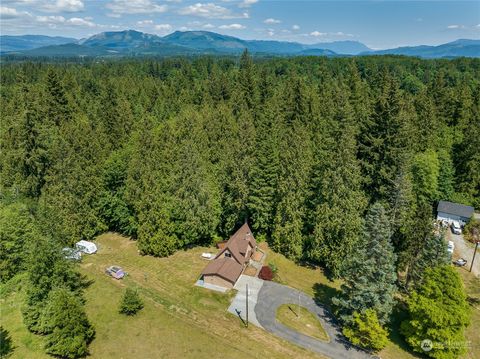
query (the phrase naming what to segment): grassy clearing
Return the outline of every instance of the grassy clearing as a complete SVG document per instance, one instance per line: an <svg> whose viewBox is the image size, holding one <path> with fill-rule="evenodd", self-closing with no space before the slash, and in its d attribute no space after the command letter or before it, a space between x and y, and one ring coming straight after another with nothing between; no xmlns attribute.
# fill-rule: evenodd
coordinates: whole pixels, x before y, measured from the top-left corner
<svg viewBox="0 0 480 359"><path fill-rule="evenodd" d="M254 326L244 328L238 318L226 312L234 293L222 294L199 288L193 285L207 262L200 257L202 252L215 252L214 248L199 247L178 252L167 258L155 258L138 254L135 242L111 233L99 237L97 241L100 249L98 254L87 257L81 266L84 273L96 281L87 292L87 309L97 331L97 337L91 346L92 357L102 358L118 358L123 356L131 358L159 357L166 358L248 358L276 357L280 358L297 357L319 357L288 343ZM145 307L136 317L130 318L118 314L118 305L125 286L136 287L144 300ZM129 274L125 280L117 281L105 276L103 272L106 266L115 264L122 266Z"/></svg>
<svg viewBox="0 0 480 359"><path fill-rule="evenodd" d="M267 255L265 264L273 263L278 269L274 280L278 282L292 287L302 291L330 307L331 298L338 294L341 285L341 281L332 281L328 279L322 270L318 267L311 266L304 264L299 265L286 258L286 257L269 249L267 243L260 243L259 246Z"/></svg>
<svg viewBox="0 0 480 359"><path fill-rule="evenodd" d="M276 318L279 322L303 334L325 341L329 340L328 334L325 331L317 317L306 308L293 304L283 304L277 309Z"/></svg>
<svg viewBox="0 0 480 359"><path fill-rule="evenodd" d="M199 288L193 285L207 261L201 259L201 252L216 252L215 248L199 247L179 252L167 258L156 258L138 255L136 243L114 233L108 233L98 237L99 254L85 257L80 269L93 283L86 291L86 307L89 317L96 329L96 337L90 346L91 358L199 358L320 358L320 356L295 346L256 327L244 328L238 318L226 312L234 292L222 294ZM11 336L15 348L11 358L28 358L37 359L52 358L43 353L43 338L29 333L23 324L21 314L23 293L20 281L8 288L4 285L0 289L1 323ZM307 266L299 266L282 256L271 251L263 242L261 246L267 253L266 263L273 262L278 268L277 280L285 284L303 291L328 305L331 297L337 294L341 283L329 281L320 269ZM463 269L458 269L465 283L472 308L472 323L465 333L472 346L464 359L480 358L480 308L480 282ZM400 309L394 316L390 343L379 355L385 359L400 359L415 358L408 349L396 329L404 314ZM136 287L146 305L134 318L118 314L119 303L127 286ZM117 281L104 275L105 268L111 265L121 265L129 274L123 281Z"/></svg>
<svg viewBox="0 0 480 359"><path fill-rule="evenodd" d="M87 313L96 330L96 337L90 346L91 358L226 358L321 358L320 356L298 347L253 326L245 328L237 317L226 312L234 293L221 294L193 286L207 261L201 259L201 252L216 251L212 248L199 247L179 252L167 258L156 258L138 255L136 243L114 233L107 233L97 238L98 254L85 257L79 268L93 283L85 292ZM2 296L2 324L10 333L16 347L11 358L48 358L43 352L43 338L28 333L22 322L20 308L23 296L19 290ZM120 301L126 287L137 288L146 306L135 316L129 317L118 313ZM121 265L129 274L124 280L118 281L106 276L103 271L110 265Z"/></svg>

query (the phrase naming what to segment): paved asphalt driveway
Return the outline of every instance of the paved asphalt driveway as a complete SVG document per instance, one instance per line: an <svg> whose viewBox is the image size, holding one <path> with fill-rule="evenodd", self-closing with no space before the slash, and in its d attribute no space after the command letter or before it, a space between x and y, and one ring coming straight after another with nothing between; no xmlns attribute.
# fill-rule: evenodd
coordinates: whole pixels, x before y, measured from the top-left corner
<svg viewBox="0 0 480 359"><path fill-rule="evenodd" d="M338 328L333 317L321 306L317 305L313 299L305 294L292 288L272 282L265 281L258 294L257 304L255 307L256 318L264 329L300 346L310 350L335 359L343 359L341 358L356 359L373 358L372 356L363 351L351 346L344 338ZM278 307L283 304L298 304L299 300L300 295L300 305L317 314L322 324L330 339L330 342L324 342L302 334L287 327L276 321L276 312Z"/></svg>

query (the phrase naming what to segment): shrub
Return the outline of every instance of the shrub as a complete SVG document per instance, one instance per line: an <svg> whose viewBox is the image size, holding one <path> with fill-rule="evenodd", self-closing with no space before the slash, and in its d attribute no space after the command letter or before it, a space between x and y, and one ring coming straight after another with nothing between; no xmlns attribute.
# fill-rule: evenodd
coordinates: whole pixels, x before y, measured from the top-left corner
<svg viewBox="0 0 480 359"><path fill-rule="evenodd" d="M263 266L260 271L259 274L259 278L265 280L271 281L272 280L274 275L271 268L268 266Z"/></svg>
<svg viewBox="0 0 480 359"><path fill-rule="evenodd" d="M470 310L467 301L462 282L457 272L451 266L442 266L427 270L423 282L407 301L408 306L409 318L402 323L401 330L408 344L412 347L414 351L423 353L433 358L457 358L465 352L465 347L460 345L451 345L447 343L465 343L464 330L469 323ZM431 341L432 347L429 351L425 351L422 345L426 340Z"/></svg>
<svg viewBox="0 0 480 359"><path fill-rule="evenodd" d="M380 324L375 311L372 309L367 309L364 313L360 314L358 312L354 312L352 322L343 328L343 334L355 345L375 351L378 351L384 348L388 344L387 332Z"/></svg>
<svg viewBox="0 0 480 359"><path fill-rule="evenodd" d="M128 315L134 315L143 308L143 303L137 291L131 288L127 288L122 299L120 306L120 313Z"/></svg>
<svg viewBox="0 0 480 359"><path fill-rule="evenodd" d="M468 222L464 228L464 236L468 241L473 242L476 240L480 239L480 220L475 219L472 215L472 217ZM476 239L475 237L476 234Z"/></svg>
<svg viewBox="0 0 480 359"><path fill-rule="evenodd" d="M278 270L278 268L276 264L272 262L271 261L268 265L274 274L276 274Z"/></svg>

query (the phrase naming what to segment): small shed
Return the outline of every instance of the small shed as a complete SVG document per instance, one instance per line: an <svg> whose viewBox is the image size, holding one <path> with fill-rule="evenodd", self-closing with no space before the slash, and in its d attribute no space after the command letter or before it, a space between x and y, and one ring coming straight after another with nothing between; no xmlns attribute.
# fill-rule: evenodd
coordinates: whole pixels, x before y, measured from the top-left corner
<svg viewBox="0 0 480 359"><path fill-rule="evenodd" d="M451 202L445 201L439 201L437 209L437 220L442 221L447 221L450 225L454 221L458 221L461 225L465 225L471 217L474 212L474 208L473 207Z"/></svg>

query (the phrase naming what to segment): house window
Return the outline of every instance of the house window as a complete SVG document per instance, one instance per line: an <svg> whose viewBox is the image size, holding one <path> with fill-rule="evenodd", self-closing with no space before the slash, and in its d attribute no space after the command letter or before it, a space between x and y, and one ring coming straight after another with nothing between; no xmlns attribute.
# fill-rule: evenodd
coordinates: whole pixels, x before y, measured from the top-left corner
<svg viewBox="0 0 480 359"><path fill-rule="evenodd" d="M225 257L227 257L231 258L231 253L227 252L225 252Z"/></svg>

